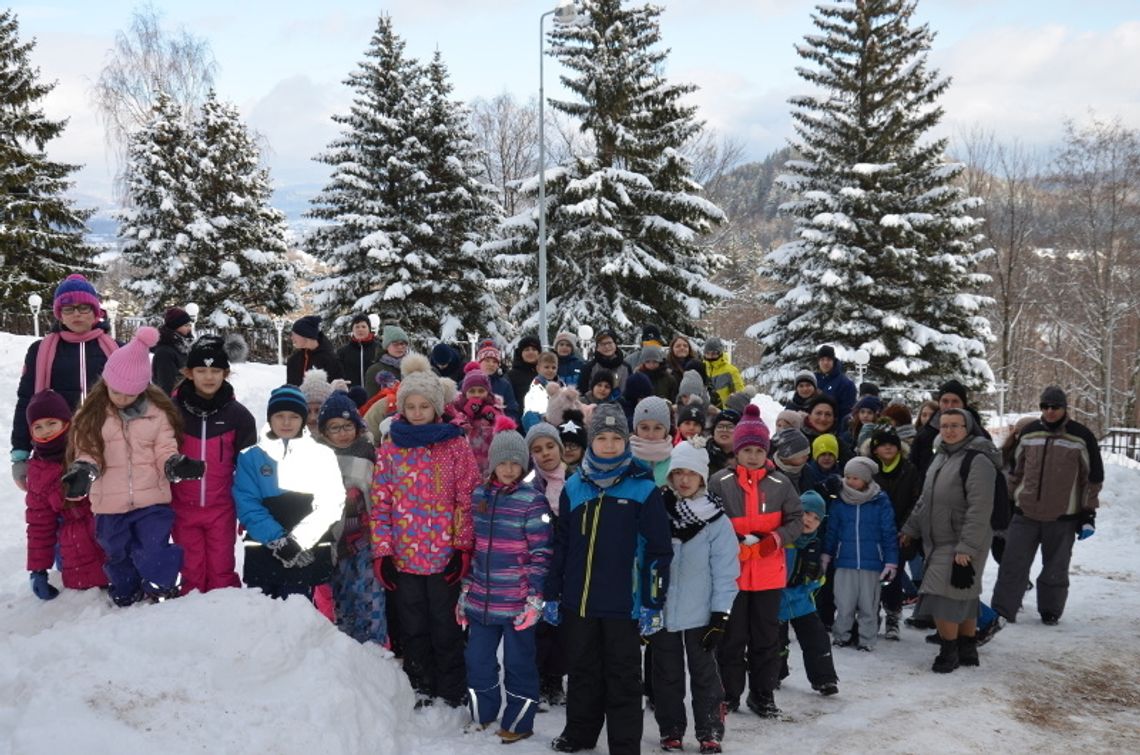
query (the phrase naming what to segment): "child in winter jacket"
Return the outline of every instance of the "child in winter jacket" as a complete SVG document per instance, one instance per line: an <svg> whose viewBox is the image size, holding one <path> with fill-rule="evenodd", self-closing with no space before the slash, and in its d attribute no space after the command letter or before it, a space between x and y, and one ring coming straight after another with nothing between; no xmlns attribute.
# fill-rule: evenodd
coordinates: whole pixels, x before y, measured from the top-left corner
<svg viewBox="0 0 1140 755"><path fill-rule="evenodd" d="M492 392L490 378L474 363L469 363L459 394L451 405L456 424L462 429L473 453L481 476L489 474L489 449L494 433L515 428L515 423L504 415L502 403Z"/></svg>
<svg viewBox="0 0 1140 755"><path fill-rule="evenodd" d="M361 643L370 642L387 645L386 596L372 569L372 553L367 532L370 492L374 469L375 450L359 412L346 392L334 391L322 406L318 418L319 442L333 449L340 469L345 495L341 519L332 526L334 568L331 583L335 622L341 630Z"/></svg>
<svg viewBox="0 0 1140 755"><path fill-rule="evenodd" d="M649 470L633 459L628 443L629 431L624 411L613 403L595 407L589 424L589 448L578 472L565 484L556 523L553 560L546 586L545 620L556 625L565 619L564 631L569 669L566 728L551 744L556 751L567 752L594 748L604 723L607 730L609 752L617 755L639 753L643 724L640 671L640 638L659 630L672 553L668 520L660 493Z"/></svg>
<svg viewBox="0 0 1140 755"><path fill-rule="evenodd" d="M308 405L303 393L296 386L282 385L271 393L267 407L268 431L263 434L256 445L244 449L239 455L233 489L238 519L246 531L243 579L247 585L258 588L273 598L285 598L295 593L311 597L314 586L328 582L333 571L330 526L341 517L344 498L339 467L332 451L316 442L306 430Z"/></svg>
<svg viewBox="0 0 1140 755"><path fill-rule="evenodd" d="M845 465L843 488L838 500L832 507L824 541L823 564L835 561L835 595L836 613L833 628L834 645L844 648L853 644L852 623L858 621L858 650L872 651L876 640L881 582L889 582L895 575L899 555L893 508L889 498L872 479L878 468L875 462L865 457L855 457Z"/></svg>
<svg viewBox="0 0 1140 755"><path fill-rule="evenodd" d="M87 498L65 501L60 483L72 412L65 399L55 391L45 390L33 396L27 407L26 414L33 451L28 463L26 489L27 565L34 594L42 600L49 600L59 595L59 590L49 583L48 570L56 560L57 546L63 586L70 589L83 589L107 586L107 578L103 571L104 554L95 539L95 521Z"/></svg>
<svg viewBox="0 0 1140 755"><path fill-rule="evenodd" d="M672 414L668 402L656 396L651 396L641 400L635 408L633 420L634 435L630 436L630 447L634 458L640 461L653 470L655 483L660 487L667 484L670 465L670 455L673 448L671 437L671 424Z"/></svg>
<svg viewBox="0 0 1140 755"><path fill-rule="evenodd" d="M372 490L373 506L370 519L375 573L395 599L404 655L403 668L417 694L417 707L430 706L437 695L453 708L462 706L467 693L462 634L454 619L461 581L469 571L474 538L470 516L471 494L479 481L478 465L460 427L442 420L445 406L454 398L455 386L451 380L438 378L431 371L426 357L411 354L400 363L403 376L397 396L398 414L391 423L391 443L384 443L378 451Z"/></svg>
<svg viewBox="0 0 1140 755"><path fill-rule="evenodd" d="M683 407L678 407L677 414L677 430L676 443L686 439L690 441L704 434L707 417L707 410L704 404L694 401Z"/></svg>
<svg viewBox="0 0 1140 755"><path fill-rule="evenodd" d="M232 491L238 453L257 442L257 430L253 416L234 396L233 386L228 382L230 362L222 337L206 335L198 339L190 350L182 374L184 379L172 399L180 412L184 430L180 451L189 458L205 463L205 474L202 480L188 480L172 484L172 505L175 515L172 533L174 542L183 549L182 593L198 590L204 592L223 587L240 587L241 583L235 569L236 515Z"/></svg>
<svg viewBox="0 0 1140 755"><path fill-rule="evenodd" d="M725 728L722 712L724 693L715 654L729 621L729 613L738 592L737 580L740 573L737 539L726 513L707 496L708 456L703 446L684 441L673 448L664 503L669 516L673 545L669 587L664 610L664 629L651 637L654 710L663 751L680 750L687 723L684 710L686 664L691 687L694 730L702 753L720 753Z"/></svg>
<svg viewBox="0 0 1140 755"><path fill-rule="evenodd" d="M497 649L503 643L506 704L497 734L506 745L533 735L533 721L539 705L539 679L536 663L536 626L543 612L542 592L550 558L552 529L550 507L544 495L522 479L530 461L525 440L516 432L508 430L494 436L490 451L491 475L489 481L475 489L472 496L472 517L475 539L472 568L465 580L455 613L459 625L469 627L465 658L472 723L483 730L498 718L502 704Z"/></svg>
<svg viewBox="0 0 1140 755"><path fill-rule="evenodd" d="M170 482L201 478L205 464L179 454L181 420L178 411L161 389L150 383L149 348L158 341L157 329L143 326L132 341L109 357L101 381L94 386L73 420L68 457L71 463L63 478L67 500L79 500L89 494L96 525L96 537L107 558L104 569L109 580L111 600L118 606L128 606L145 597L155 601L179 596L177 578L182 562L182 548L169 542L175 516L171 506Z"/></svg>
<svg viewBox="0 0 1140 755"><path fill-rule="evenodd" d="M813 690L825 696L838 694L838 687L828 634L816 610L815 594L826 578L821 564L822 546L819 529L827 516L826 503L816 491L808 490L800 495L803 511L803 531L799 537L785 548L788 572L788 583L782 592L780 609L782 656L781 680L788 676L789 622L794 630L801 650L806 673Z"/></svg>
<svg viewBox="0 0 1140 755"><path fill-rule="evenodd" d="M567 410L563 416L563 421L557 425L563 449L563 460L567 467L567 477L576 472L584 457L587 444L586 420L583 412L576 410Z"/></svg>
<svg viewBox="0 0 1140 755"><path fill-rule="evenodd" d="M785 560L782 546L798 537L802 528L802 509L796 488L768 458L770 435L756 405L749 405L734 431L735 468L719 471L709 482L709 496L722 504L738 537L741 566L740 587L719 653L719 660L728 710L738 709L747 673L750 692L745 704L758 715L770 718L780 715L774 700L780 666L778 617L781 592L787 581Z"/></svg>
<svg viewBox="0 0 1140 755"><path fill-rule="evenodd" d="M921 492L921 478L917 469L906 457L906 447L894 428L880 423L871 435L868 444L871 456L876 460L878 467L873 479L889 497L893 508L895 525L900 531L912 512ZM892 580L882 588L881 598L886 618L884 626L884 639L898 640L904 588L903 583L905 578L901 563Z"/></svg>

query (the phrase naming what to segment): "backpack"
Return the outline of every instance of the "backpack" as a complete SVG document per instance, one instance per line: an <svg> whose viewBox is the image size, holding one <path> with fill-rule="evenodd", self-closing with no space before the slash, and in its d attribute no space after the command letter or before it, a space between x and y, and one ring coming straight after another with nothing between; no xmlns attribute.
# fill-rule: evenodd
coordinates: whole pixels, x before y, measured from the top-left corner
<svg viewBox="0 0 1140 755"><path fill-rule="evenodd" d="M992 530L996 532L1005 530L1009 525L1012 514L1012 507L1004 474L998 471L995 477L993 499L993 505L990 523ZM966 484L973 459L977 456L982 455L982 452L974 449L967 449L959 471L962 482L964 496L966 492Z"/></svg>

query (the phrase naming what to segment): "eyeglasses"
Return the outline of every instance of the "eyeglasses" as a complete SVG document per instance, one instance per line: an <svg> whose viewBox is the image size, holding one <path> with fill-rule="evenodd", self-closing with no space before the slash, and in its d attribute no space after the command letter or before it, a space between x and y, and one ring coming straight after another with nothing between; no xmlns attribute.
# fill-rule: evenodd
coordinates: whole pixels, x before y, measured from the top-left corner
<svg viewBox="0 0 1140 755"><path fill-rule="evenodd" d="M1054 411L1063 409L1066 407L1056 404L1051 404L1043 403L1038 407L1043 411Z"/></svg>
<svg viewBox="0 0 1140 755"><path fill-rule="evenodd" d="M356 427L353 423L335 424L331 424L331 423L325 426L325 433L329 435L338 434L344 434L350 432L355 432Z"/></svg>
<svg viewBox="0 0 1140 755"><path fill-rule="evenodd" d="M82 304L78 305L61 307L61 314L65 315L84 314L89 314L93 312L93 306L86 304Z"/></svg>
<svg viewBox="0 0 1140 755"><path fill-rule="evenodd" d="M947 424L943 423L939 425L941 430L962 430L966 429L966 425L962 424Z"/></svg>

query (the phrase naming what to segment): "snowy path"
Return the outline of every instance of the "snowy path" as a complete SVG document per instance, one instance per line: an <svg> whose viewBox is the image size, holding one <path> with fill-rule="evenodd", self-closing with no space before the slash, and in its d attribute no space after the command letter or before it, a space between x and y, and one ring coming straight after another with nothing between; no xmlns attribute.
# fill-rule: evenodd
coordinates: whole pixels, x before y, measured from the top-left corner
<svg viewBox="0 0 1140 755"><path fill-rule="evenodd" d="M23 498L4 471L0 483L0 754L115 753L453 753L504 753L494 734L462 735L466 713L441 709L412 713L412 693L395 662L342 636L303 601L276 602L247 591L230 590L149 606L114 611L100 594L68 592L46 604L31 595L24 566ZM1110 464L1096 536L1075 546L1071 596L1066 614L1058 628L1040 625L1029 592L1021 623L1009 626L981 651L982 666L939 677L928 670L936 649L923 642L923 632L906 629L900 643L880 642L873 655L837 649L840 695L825 699L810 691L794 644L791 674L776 700L793 721L766 723L746 712L729 716L726 752L752 753L793 750L803 752L1140 752L1140 591L1136 590L1140 565L1140 469ZM31 338L0 335L0 437L7 441L22 356ZM261 418L269 389L282 382L284 368L243 364L233 377L239 397ZM563 715L560 709L537 717L535 738L512 746L511 754L549 752L548 741L562 729ZM656 724L647 712L643 751L656 750ZM987 573L987 596L996 571Z"/></svg>

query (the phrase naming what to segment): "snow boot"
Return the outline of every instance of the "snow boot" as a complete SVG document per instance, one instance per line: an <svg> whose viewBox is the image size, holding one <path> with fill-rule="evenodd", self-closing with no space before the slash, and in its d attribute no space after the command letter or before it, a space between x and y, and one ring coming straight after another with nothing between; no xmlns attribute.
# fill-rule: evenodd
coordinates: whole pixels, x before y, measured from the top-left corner
<svg viewBox="0 0 1140 755"><path fill-rule="evenodd" d="M543 677L540 694L540 699L550 706L560 706L565 705L565 693L563 689L562 676L553 676Z"/></svg>
<svg viewBox="0 0 1140 755"><path fill-rule="evenodd" d="M500 738L502 744L512 744L528 738L533 735L533 731L525 732L515 732L500 728L496 733Z"/></svg>
<svg viewBox="0 0 1140 755"><path fill-rule="evenodd" d="M904 624L909 627L916 629L924 629L928 630L936 628L935 627L933 619L926 617L917 617L911 616L904 620Z"/></svg>
<svg viewBox="0 0 1140 755"><path fill-rule="evenodd" d="M679 752L683 750L682 738L679 736L662 736L659 741L659 745L662 752Z"/></svg>
<svg viewBox="0 0 1140 755"><path fill-rule="evenodd" d="M960 663L958 648L958 639L951 640L941 639L941 649L932 666L932 671L939 673L950 673L959 667Z"/></svg>
<svg viewBox="0 0 1140 755"><path fill-rule="evenodd" d="M957 641L959 662L962 667L969 666L978 667L980 663L977 647L977 640L976 636L959 636Z"/></svg>
<svg viewBox="0 0 1140 755"><path fill-rule="evenodd" d="M699 752L703 755L709 755L723 752L721 744L719 741L713 738L709 738L700 741Z"/></svg>
<svg viewBox="0 0 1140 755"><path fill-rule="evenodd" d="M572 753L587 749L592 749L594 748L576 742L563 734L553 739L550 746L554 751L568 753Z"/></svg>
<svg viewBox="0 0 1140 755"><path fill-rule="evenodd" d="M884 639L896 641L900 640L900 627L901 611L897 610L893 611L888 610L886 613Z"/></svg>
<svg viewBox="0 0 1140 755"><path fill-rule="evenodd" d="M1046 612L1041 614L1041 620L1044 625L1049 626L1054 626L1058 625L1060 617L1058 614Z"/></svg>
<svg viewBox="0 0 1140 755"><path fill-rule="evenodd" d="M813 689L823 696L831 696L838 693L838 687L837 682L827 682L816 685L813 685Z"/></svg>
<svg viewBox="0 0 1140 755"><path fill-rule="evenodd" d="M781 712L774 702L774 695L770 692L758 692L752 691L746 699L746 705L753 713L762 718L777 718Z"/></svg>
<svg viewBox="0 0 1140 755"><path fill-rule="evenodd" d="M982 646L989 642L994 636L1004 628L1006 622L1004 618L999 616L985 628L978 630L976 636L977 646Z"/></svg>

